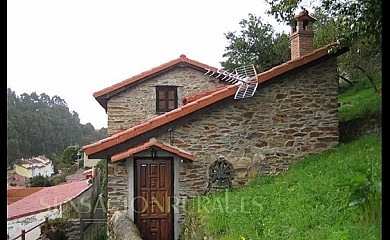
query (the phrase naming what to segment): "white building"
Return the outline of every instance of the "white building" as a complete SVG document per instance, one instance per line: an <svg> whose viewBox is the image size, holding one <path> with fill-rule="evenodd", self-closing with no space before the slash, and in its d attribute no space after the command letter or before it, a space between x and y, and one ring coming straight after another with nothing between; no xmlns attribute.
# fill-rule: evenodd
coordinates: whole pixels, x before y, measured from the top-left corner
<svg viewBox="0 0 390 240"><path fill-rule="evenodd" d="M33 177L41 175L42 176L49 177L54 173L54 169L52 161L48 158L44 156L40 156L36 157L27 159L21 159L19 163L15 164L15 169L16 173L22 176L30 178Z"/></svg>
<svg viewBox="0 0 390 240"><path fill-rule="evenodd" d="M84 167L94 167L98 164L101 159L92 159L88 158L88 156L84 153L83 152L84 163Z"/></svg>

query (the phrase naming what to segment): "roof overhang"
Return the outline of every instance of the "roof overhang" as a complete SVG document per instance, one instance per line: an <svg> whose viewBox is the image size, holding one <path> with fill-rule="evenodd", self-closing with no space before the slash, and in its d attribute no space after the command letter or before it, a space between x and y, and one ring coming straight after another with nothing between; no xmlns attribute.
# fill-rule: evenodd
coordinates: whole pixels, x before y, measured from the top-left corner
<svg viewBox="0 0 390 240"><path fill-rule="evenodd" d="M166 72L178 67L188 67L194 69L203 73L206 73L208 70L217 71L217 68L189 59L185 55L181 55L180 57L144 72L122 81L116 84L93 93L93 96L107 112L107 103L110 98L122 92L150 79L158 76Z"/></svg>
<svg viewBox="0 0 390 240"><path fill-rule="evenodd" d="M193 155L185 151L173 146L160 142L159 143L156 139L152 138L150 141L121 153L116 154L111 157L111 162L114 163L128 158L144 151L146 151L153 148L157 148L168 152L190 161L194 161L196 157Z"/></svg>
<svg viewBox="0 0 390 240"><path fill-rule="evenodd" d="M128 150L128 149L136 147L148 141L152 138L159 135L167 133L171 130L192 120L196 116L215 108L222 106L229 102L233 101L233 96L236 91L236 88L230 89L231 92L225 92L226 96L232 96L229 98L223 98L217 102L209 102L210 96L205 99L201 99L187 104L178 109L169 112L152 119L144 123L113 135L100 141L94 143L83 147L83 151L89 158L104 159L108 159L117 154Z"/></svg>

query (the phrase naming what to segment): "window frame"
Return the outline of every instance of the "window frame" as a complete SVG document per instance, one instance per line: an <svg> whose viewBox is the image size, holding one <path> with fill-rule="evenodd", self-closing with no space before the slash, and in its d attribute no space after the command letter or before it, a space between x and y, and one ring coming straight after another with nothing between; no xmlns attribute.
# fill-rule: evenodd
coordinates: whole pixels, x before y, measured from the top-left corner
<svg viewBox="0 0 390 240"><path fill-rule="evenodd" d="M155 86L156 94L156 113L165 113L175 109L178 108L178 93L177 91L178 87L176 86L170 86L164 85L166 86ZM168 108L170 100L171 101L173 101L174 107L175 108L169 109L169 106ZM165 108L160 108L160 102L163 101L165 102ZM164 92L165 93L164 95L165 99L161 99L160 96L160 92ZM169 91L173 91L173 98L169 98L169 94L168 93Z"/></svg>

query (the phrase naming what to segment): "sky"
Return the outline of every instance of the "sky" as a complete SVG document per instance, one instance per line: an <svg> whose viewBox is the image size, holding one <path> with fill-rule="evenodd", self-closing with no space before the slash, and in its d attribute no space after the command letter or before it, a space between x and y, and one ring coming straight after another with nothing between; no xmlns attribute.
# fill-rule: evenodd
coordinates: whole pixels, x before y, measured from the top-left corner
<svg viewBox="0 0 390 240"><path fill-rule="evenodd" d="M93 93L115 84L140 73L177 58L183 53L189 58L217 68L221 68L220 62L226 60L222 57L228 44L224 33L236 31L237 36L241 29L239 22L243 19L247 19L249 13L259 16L266 22L272 24L277 32L289 32L289 26L279 24L271 17L264 14L268 7L264 0L216 0L212 1L200 0L195 1L183 0L149 0L141 1L119 0L7 0L7 86L18 95L35 92L39 95L44 92L51 97L58 96L65 100L70 111L78 112L81 124L91 123L96 130L107 126L107 113L93 97Z"/></svg>

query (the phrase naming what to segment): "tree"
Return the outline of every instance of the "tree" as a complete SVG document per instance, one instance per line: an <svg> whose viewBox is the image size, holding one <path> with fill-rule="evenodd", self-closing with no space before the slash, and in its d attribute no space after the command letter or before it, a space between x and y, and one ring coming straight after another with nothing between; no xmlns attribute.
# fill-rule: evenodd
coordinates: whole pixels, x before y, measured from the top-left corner
<svg viewBox="0 0 390 240"><path fill-rule="evenodd" d="M45 155L58 162L58 157L68 146L83 145L99 140L107 136L106 127L96 131L90 122L86 125L80 124L79 114L75 111L70 112L65 100L57 96L51 97L44 93L38 95L34 92L30 94L24 93L18 97L9 87L7 90L7 161L8 167L12 167L13 163L18 159L23 158L28 158L40 155Z"/></svg>
<svg viewBox="0 0 390 240"><path fill-rule="evenodd" d="M248 14L248 19L242 19L239 23L242 29L240 35L237 35L236 32L231 32L225 33L225 36L229 42L229 44L225 49L223 56L229 58L225 61L222 61L221 64L226 70L231 71L238 67L253 64L258 72L265 71L290 59L290 46L287 34L283 33L276 33L271 25L262 21L261 17L257 17L252 14Z"/></svg>
<svg viewBox="0 0 390 240"><path fill-rule="evenodd" d="M349 53L345 54L339 58L339 66L342 71L347 74L347 77L356 81L363 78L367 78L371 83L372 86L377 93L381 93L381 88L376 85L375 80L377 77L381 78L382 64L382 57L381 50L378 46L369 44L366 43L372 41L372 37L363 38L351 46Z"/></svg>
<svg viewBox="0 0 390 240"><path fill-rule="evenodd" d="M66 177L63 175L57 175L52 177L51 178L51 182L53 185L57 185L63 182L66 182Z"/></svg>
<svg viewBox="0 0 390 240"><path fill-rule="evenodd" d="M377 92L380 92L375 83L374 79L378 76L381 78L382 65L382 0L349 0L351 1L336 0L312 1L309 3L304 0L265 0L271 6L267 13L274 16L277 21L292 24L294 16L298 8L303 8L310 5L314 10L313 16L317 19L315 26L315 32L314 47L320 47L332 42L338 42L340 47L347 46L351 49L349 52L339 57L339 73L340 77L351 83L363 78L368 78Z"/></svg>
<svg viewBox="0 0 390 240"><path fill-rule="evenodd" d="M29 186L32 187L46 187L53 186L53 185L49 179L48 177L45 177L41 175L40 175L32 177L29 181Z"/></svg>
<svg viewBox="0 0 390 240"><path fill-rule="evenodd" d="M337 41L337 29L335 19L328 15L323 13L320 8L315 8L313 13L310 13L316 20L313 26L313 29L315 33L314 36L313 41L313 45L314 49L322 47L328 44L333 43Z"/></svg>
<svg viewBox="0 0 390 240"><path fill-rule="evenodd" d="M65 163L72 164L78 159L78 154L80 150L80 147L78 146L68 146L63 152L60 157L61 161L61 162Z"/></svg>
<svg viewBox="0 0 390 240"><path fill-rule="evenodd" d="M338 58L339 74L340 77L350 83L355 82L360 79L365 78L369 79L375 91L379 92L379 89L376 85L374 80L377 76L381 76L382 66L381 61L382 63L381 45L373 44L376 40L374 35L363 35L351 44L349 51ZM314 26L315 33L314 38L314 44L315 48L321 47L327 44L332 43L337 41L339 36L336 19L322 12L322 8L315 8L313 15L316 20L316 24Z"/></svg>
<svg viewBox="0 0 390 240"><path fill-rule="evenodd" d="M372 41L371 44L376 44L382 48L382 0L351 0L347 1L341 0L324 0L322 1L314 1L314 5L323 13L333 17L337 28L337 37L342 45L349 46L363 38L372 37ZM301 0L265 0L271 7L267 10L267 14L274 16L277 21L291 24L298 9L307 6L313 6L313 2L308 3L307 1Z"/></svg>

